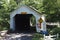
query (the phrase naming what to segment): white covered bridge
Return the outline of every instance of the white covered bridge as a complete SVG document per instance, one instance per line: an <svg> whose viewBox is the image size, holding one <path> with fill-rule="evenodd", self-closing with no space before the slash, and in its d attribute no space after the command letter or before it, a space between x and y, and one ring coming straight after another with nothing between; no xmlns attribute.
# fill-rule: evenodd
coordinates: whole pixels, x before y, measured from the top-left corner
<svg viewBox="0 0 60 40"><path fill-rule="evenodd" d="M23 5L21 6L10 14L10 29L14 31L15 30L27 30L25 29L29 30L31 26L32 23L30 22L31 20L30 19L33 15L35 19L36 24L35 22L36 31L39 32L42 30L42 31L46 31L46 27L45 16L43 14L39 14L36 10L32 10L34 9L25 5ZM43 21L41 24L41 28L38 27L39 22L38 19L39 21L41 17Z"/></svg>

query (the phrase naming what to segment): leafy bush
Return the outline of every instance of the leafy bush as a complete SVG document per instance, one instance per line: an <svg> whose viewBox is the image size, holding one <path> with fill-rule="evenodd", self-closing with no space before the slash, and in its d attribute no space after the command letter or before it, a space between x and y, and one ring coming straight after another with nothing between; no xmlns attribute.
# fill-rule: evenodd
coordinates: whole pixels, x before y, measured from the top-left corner
<svg viewBox="0 0 60 40"><path fill-rule="evenodd" d="M33 35L33 39L31 40L43 40L43 36L44 35L40 34L37 33Z"/></svg>
<svg viewBox="0 0 60 40"><path fill-rule="evenodd" d="M59 33L60 35L60 28L59 29L58 27L53 29L48 33L52 34L56 34Z"/></svg>
<svg viewBox="0 0 60 40"><path fill-rule="evenodd" d="M55 39L58 40L60 40L60 38Z"/></svg>
<svg viewBox="0 0 60 40"><path fill-rule="evenodd" d="M11 12L17 8L17 5L15 1L14 0L10 0L8 4L8 1L6 0L0 0L0 2L3 2L1 3L0 4L0 30L4 30L9 28L9 27L10 22L9 24L10 17L10 12Z"/></svg>

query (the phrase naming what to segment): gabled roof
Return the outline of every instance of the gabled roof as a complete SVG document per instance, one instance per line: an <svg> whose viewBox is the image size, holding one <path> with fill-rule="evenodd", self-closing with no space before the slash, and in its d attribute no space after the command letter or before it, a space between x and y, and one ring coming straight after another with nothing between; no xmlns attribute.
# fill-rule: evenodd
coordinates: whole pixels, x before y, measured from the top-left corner
<svg viewBox="0 0 60 40"><path fill-rule="evenodd" d="M11 12L10 16L15 14L12 13L15 13L16 15L16 11L18 14L18 10L22 7L24 7L28 8L33 11L37 13L36 14L41 16L45 14L43 14L37 11L34 7L25 5L21 5L17 7L17 9Z"/></svg>
<svg viewBox="0 0 60 40"><path fill-rule="evenodd" d="M28 6L30 8L35 11L41 15L42 13L38 12L38 10L36 10L34 7L31 6ZM27 6L27 5L26 5Z"/></svg>
<svg viewBox="0 0 60 40"><path fill-rule="evenodd" d="M42 13L38 12L39 11L34 8L34 7L26 5L20 5L20 7L19 5L17 9L23 6L29 7L31 9L35 11L40 15L42 15Z"/></svg>

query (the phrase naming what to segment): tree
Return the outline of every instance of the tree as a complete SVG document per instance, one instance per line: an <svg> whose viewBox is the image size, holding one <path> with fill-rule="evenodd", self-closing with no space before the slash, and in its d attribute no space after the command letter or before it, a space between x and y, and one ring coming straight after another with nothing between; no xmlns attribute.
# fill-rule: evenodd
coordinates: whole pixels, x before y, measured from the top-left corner
<svg viewBox="0 0 60 40"><path fill-rule="evenodd" d="M60 10L59 12L60 6L59 8L57 1L59 0L44 0L43 3L44 10L44 14L48 15L47 16L47 20L49 20L51 22L55 22L60 21L59 15L60 17Z"/></svg>
<svg viewBox="0 0 60 40"><path fill-rule="evenodd" d="M0 3L0 29L4 29L9 28L9 25L10 13L11 12L15 9L16 9L17 5L15 1L13 0L7 1L9 0L1 0Z"/></svg>

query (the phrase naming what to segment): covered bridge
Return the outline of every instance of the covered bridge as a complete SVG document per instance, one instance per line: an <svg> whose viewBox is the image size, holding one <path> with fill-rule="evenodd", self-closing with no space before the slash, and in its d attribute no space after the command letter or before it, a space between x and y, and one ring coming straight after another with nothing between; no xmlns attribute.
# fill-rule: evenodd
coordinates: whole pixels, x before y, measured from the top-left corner
<svg viewBox="0 0 60 40"><path fill-rule="evenodd" d="M11 11L10 18L10 29L14 31L16 30L20 30L18 31L23 30L29 30L30 28L31 27L36 27L36 32L40 32L42 29L42 31L46 31L46 27L45 16L43 14L39 14L39 12L38 12L34 9L25 5L20 6L18 9L17 9L12 12ZM32 26L33 23L31 22L31 18L34 17L35 22L34 20L35 24ZM43 20L41 24L41 25L39 23L38 19L39 21L41 17L42 21ZM39 25L41 26L40 28Z"/></svg>

